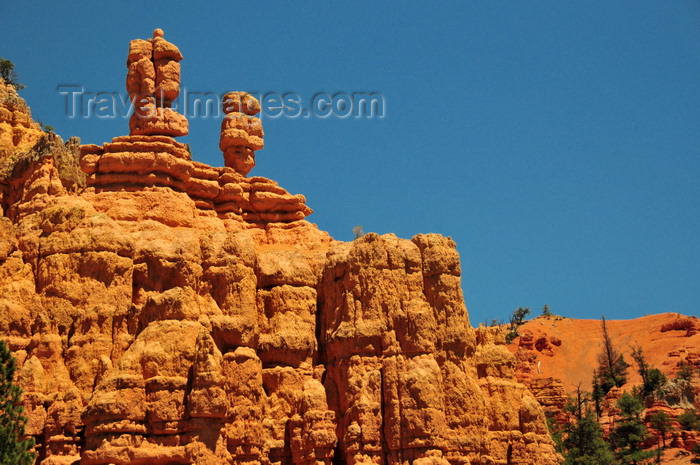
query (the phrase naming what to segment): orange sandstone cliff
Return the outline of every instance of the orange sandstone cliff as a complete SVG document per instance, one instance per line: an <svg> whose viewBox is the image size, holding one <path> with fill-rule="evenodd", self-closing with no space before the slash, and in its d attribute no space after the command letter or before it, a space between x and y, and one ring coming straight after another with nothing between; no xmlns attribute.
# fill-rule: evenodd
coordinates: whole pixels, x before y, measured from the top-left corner
<svg viewBox="0 0 700 465"><path fill-rule="evenodd" d="M553 465L561 462L549 437L542 408L526 387L515 379L515 359L496 330L471 328L460 288L460 264L453 240L431 233L408 240L371 234L349 243L337 241L304 219L311 213L302 195L292 195L271 180L247 176L263 138L257 103L245 93L230 93L220 143L226 167L213 167L191 160L188 149L173 138L187 133L187 120L169 106L179 93L179 50L157 30L152 39L132 41L128 58L127 91L141 105L129 123L130 133L97 147L43 133L13 105L1 104L0 255L0 334L14 352L29 421L27 433L37 439L38 463L43 465L172 464L525 464Z"/></svg>

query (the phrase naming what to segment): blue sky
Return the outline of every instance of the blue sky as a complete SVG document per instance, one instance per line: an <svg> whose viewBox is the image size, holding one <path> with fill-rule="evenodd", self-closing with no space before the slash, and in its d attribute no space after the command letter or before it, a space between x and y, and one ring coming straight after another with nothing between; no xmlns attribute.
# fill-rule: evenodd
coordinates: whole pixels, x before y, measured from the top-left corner
<svg viewBox="0 0 700 465"><path fill-rule="evenodd" d="M352 227L409 238L418 233L437 232L455 239L462 259L462 284L472 324L506 318L518 306L530 307L536 315L546 302L555 313L578 318L627 318L668 311L697 315L700 289L700 4L696 1L562 1L360 2L40 2L3 0L0 9L3 38L0 55L13 61L26 89L22 91L36 119L53 126L62 137L77 136L85 143L101 143L129 132L126 119L68 118L59 85L76 84L90 92L124 92L128 43L133 38L148 38L157 26L182 50L182 85L190 90L220 94L230 90L298 94L306 105L317 92L380 92L385 102L384 118L263 118L266 138L252 174L274 179L291 192L304 194L315 213L308 219L341 241L353 239ZM192 145L193 159L221 167L224 161L218 147L219 119L190 118L190 135L180 139Z"/></svg>

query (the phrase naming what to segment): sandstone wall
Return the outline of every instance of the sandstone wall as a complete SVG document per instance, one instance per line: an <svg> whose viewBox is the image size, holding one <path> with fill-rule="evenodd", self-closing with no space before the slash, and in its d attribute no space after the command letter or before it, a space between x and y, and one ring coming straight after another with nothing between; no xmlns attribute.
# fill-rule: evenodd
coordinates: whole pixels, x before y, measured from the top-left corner
<svg viewBox="0 0 700 465"><path fill-rule="evenodd" d="M371 233L351 243L337 242L305 220L263 223L236 212L218 210L184 188L162 186L100 170L99 155L86 153L81 166L88 167L88 188L72 190L64 185L52 157L44 157L23 176L24 181L0 226L0 331L18 358L19 376L31 422L27 431L38 439L41 463L123 464L154 463L433 463L557 463L541 409L525 386L514 381L514 359L502 343L502 336L477 333L470 327L460 288L458 256L452 241L437 235L419 235L410 241ZM241 192L254 196L253 185L275 186L273 182L252 178L234 183ZM124 166L142 154L121 152L121 161L105 160L103 166ZM227 187L211 174L212 191L222 192ZM156 166L158 158L150 155L144 165ZM242 194L237 207L251 204ZM186 169L206 170L190 161ZM170 181L178 180L175 163Z"/></svg>

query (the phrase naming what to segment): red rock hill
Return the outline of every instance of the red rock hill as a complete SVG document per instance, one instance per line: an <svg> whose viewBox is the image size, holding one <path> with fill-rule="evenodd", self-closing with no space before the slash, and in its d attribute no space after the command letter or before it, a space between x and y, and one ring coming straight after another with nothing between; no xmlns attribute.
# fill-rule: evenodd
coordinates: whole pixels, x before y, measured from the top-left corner
<svg viewBox="0 0 700 465"><path fill-rule="evenodd" d="M507 347L517 358L516 378L528 385L533 394L550 413L561 418L563 407L567 399L580 386L582 390L590 392L594 369L598 368L598 355L602 349L602 329L600 320L577 320L553 316L536 318L525 323L518 331L520 335ZM659 368L669 380L675 378L682 361L696 371L700 371L700 319L673 313L664 313L630 320L607 320L607 330L614 347L621 353L629 365L627 383L620 389L614 388L603 403L603 413L601 423L607 432L616 419L615 401L625 391L629 392L642 381L631 353L633 348L641 347L650 368ZM680 384L670 386L667 399L647 400L647 408L643 413L652 434L647 443L647 447L655 447L659 439L658 433L651 427L650 416L661 409L674 418L689 408L700 410L700 377L696 373L686 388ZM693 431L683 431L678 423L674 422L674 431L669 437L669 443L676 451L667 451L663 464L685 463L674 457L675 452L692 449L695 444L700 443L700 435Z"/></svg>
<svg viewBox="0 0 700 465"><path fill-rule="evenodd" d="M518 331L522 336L515 339L508 347L522 361L527 363L518 367L519 378L524 381L541 378L555 378L561 380L567 393L574 392L577 386L590 390L593 369L597 367L597 358L601 350L602 332L600 320L580 320L557 317L538 317L525 323ZM620 351L631 366L628 373L628 385L641 384L641 379L630 353L634 347L641 347L650 366L658 368L668 377L674 377L681 360L700 369L700 320L696 317L690 317L672 313L664 313L630 320L607 320L607 327L614 346Z"/></svg>

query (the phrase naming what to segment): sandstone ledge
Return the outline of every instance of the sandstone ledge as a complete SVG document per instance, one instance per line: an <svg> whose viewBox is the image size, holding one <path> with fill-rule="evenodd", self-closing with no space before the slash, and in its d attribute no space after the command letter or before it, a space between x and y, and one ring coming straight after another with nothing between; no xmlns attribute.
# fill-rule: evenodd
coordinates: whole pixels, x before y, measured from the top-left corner
<svg viewBox="0 0 700 465"><path fill-rule="evenodd" d="M87 175L87 186L97 192L136 191L154 187L166 187L185 194L194 201L198 209L215 212L220 216L239 220L252 225L263 225L269 223L287 223L302 220L312 212L302 195L292 195L272 181L261 177L248 178L227 167L214 168L191 160L186 146L167 136L121 136L101 147L93 145L81 146L81 168Z"/></svg>

